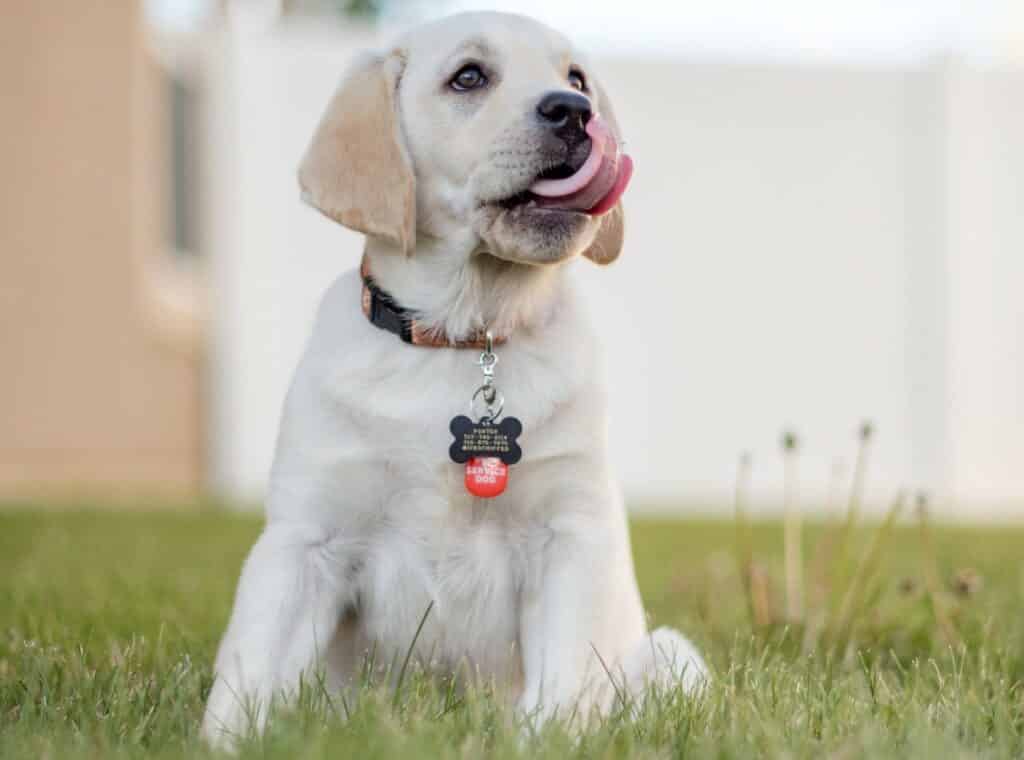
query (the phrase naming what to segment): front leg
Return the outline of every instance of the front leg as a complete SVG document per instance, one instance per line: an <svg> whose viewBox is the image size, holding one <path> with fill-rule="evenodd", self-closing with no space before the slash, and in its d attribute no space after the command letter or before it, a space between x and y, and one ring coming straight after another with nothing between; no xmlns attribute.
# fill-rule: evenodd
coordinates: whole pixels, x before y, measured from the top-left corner
<svg viewBox="0 0 1024 760"><path fill-rule="evenodd" d="M215 667L215 680L210 693L201 733L212 745L226 747L250 730L262 731L270 704L275 695L292 693L302 677L325 653L344 609L355 598L350 579L344 576L352 562L340 554L323 529L316 526L280 522L269 524L253 548L244 565L229 626L220 645Z"/></svg>
<svg viewBox="0 0 1024 760"><path fill-rule="evenodd" d="M635 583L626 527L619 515L595 509L593 502L587 512L563 512L548 523L547 540L538 554L522 599L520 633L525 686L518 705L523 713L540 722L555 716L586 718L593 709L606 710L616 690L610 681L628 642L637 641L646 629Z"/></svg>

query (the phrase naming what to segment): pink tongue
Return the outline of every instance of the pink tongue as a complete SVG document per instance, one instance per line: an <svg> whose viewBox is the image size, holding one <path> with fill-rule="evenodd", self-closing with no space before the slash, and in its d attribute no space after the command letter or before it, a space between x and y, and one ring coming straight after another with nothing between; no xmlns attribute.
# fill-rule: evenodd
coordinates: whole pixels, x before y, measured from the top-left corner
<svg viewBox="0 0 1024 760"><path fill-rule="evenodd" d="M586 130L591 139L591 152L582 166L571 176L556 180L538 180L528 189L537 197L538 206L585 211L593 215L600 215L611 210L624 192L631 176L633 167L632 160L619 152L617 141L601 118L595 114L587 123Z"/></svg>

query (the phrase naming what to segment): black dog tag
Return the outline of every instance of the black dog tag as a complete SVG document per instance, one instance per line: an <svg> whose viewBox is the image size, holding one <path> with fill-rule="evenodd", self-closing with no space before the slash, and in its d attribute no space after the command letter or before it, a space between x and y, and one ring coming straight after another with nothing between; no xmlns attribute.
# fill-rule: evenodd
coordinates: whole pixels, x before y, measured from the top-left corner
<svg viewBox="0 0 1024 760"><path fill-rule="evenodd" d="M522 452L517 440L522 431L522 423L516 417L506 417L496 424L488 422L473 422L468 416L460 415L451 420L450 430L454 437L449 451L451 459L456 463L463 464L473 458L498 458L506 465L516 464L521 458Z"/></svg>

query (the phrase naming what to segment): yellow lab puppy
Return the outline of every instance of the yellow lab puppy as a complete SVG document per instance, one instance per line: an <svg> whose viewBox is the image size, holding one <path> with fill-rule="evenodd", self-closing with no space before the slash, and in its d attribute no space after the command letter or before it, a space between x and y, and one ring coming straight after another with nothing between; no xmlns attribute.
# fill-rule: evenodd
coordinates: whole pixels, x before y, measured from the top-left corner
<svg viewBox="0 0 1024 760"><path fill-rule="evenodd" d="M648 633L636 584L623 505L608 464L604 383L598 347L571 286L571 261L582 255L604 265L619 256L623 235L621 198L632 170L609 101L592 67L561 35L525 17L488 13L459 15L415 29L387 52L361 58L332 99L299 170L303 197L328 217L368 235L362 271L345 274L329 289L287 398L267 500L267 525L244 566L231 619L220 648L202 733L216 744L264 723L270 700L291 695L303 674L323 667L333 687L345 689L371 649L383 665L403 657L425 617L414 651L424 667L502 683L520 711L535 718L606 711L618 687L638 690L653 680L692 688L704 678L705 667L690 642L668 628ZM455 423L479 389L470 419Z"/></svg>

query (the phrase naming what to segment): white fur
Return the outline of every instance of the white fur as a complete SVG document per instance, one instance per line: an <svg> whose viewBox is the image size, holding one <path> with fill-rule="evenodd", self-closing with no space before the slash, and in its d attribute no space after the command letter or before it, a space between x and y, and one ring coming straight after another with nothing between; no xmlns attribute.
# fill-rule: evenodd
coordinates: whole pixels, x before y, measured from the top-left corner
<svg viewBox="0 0 1024 760"><path fill-rule="evenodd" d="M463 186L437 178L446 171L469 175L456 156L447 157L454 170L416 162L419 215L431 221L410 257L379 239L367 240L374 277L404 304L418 308L427 322L457 336L483 324L512 337L498 349L497 384L506 397L506 411L523 421L523 460L511 468L507 493L490 501L471 498L463 486L463 467L448 460L449 419L466 411L469 396L479 384L478 351L413 347L368 323L360 308L360 279L353 270L329 288L287 397L268 491L266 528L245 563L231 620L220 647L202 733L212 742L225 745L235 734L262 727L271 698L292 694L301 676L323 666L332 685L345 689L372 648L379 664L401 662L429 605L433 604L414 652L425 667L498 683L524 713L538 716L608 710L615 695L605 666L636 691L652 680L692 687L704 677L705 668L695 649L676 632L662 629L649 636L634 575L624 507L607 460L605 390L598 346L571 286L572 263L583 245L569 240L563 259L538 267L495 258L473 231L479 177ZM448 24L501 40L503 25L528 23L491 14L459 18ZM417 145L429 140L429 129L408 121L405 130L417 131ZM448 186L437 202L426 188ZM595 235L590 227L576 236L586 241ZM426 31L425 48L440 47ZM413 45L407 66L419 66Z"/></svg>

